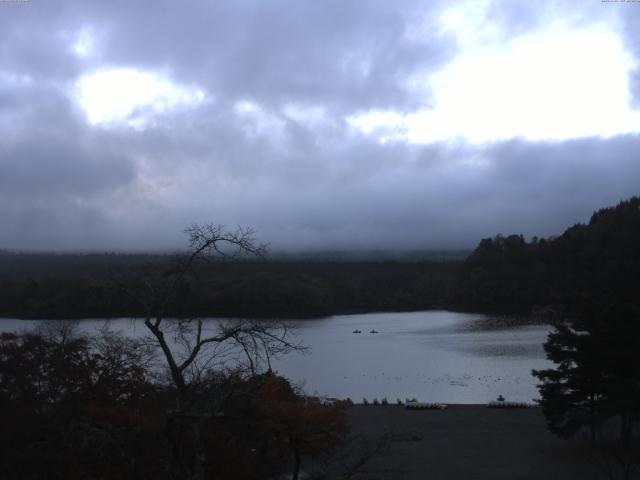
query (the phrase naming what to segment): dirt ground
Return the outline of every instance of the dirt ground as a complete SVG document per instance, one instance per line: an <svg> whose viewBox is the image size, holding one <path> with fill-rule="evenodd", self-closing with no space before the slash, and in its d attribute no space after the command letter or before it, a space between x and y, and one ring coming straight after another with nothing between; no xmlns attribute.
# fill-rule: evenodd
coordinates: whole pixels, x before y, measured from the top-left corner
<svg viewBox="0 0 640 480"><path fill-rule="evenodd" d="M562 440L549 433L540 409L490 409L480 405L454 405L445 410L425 410L413 411L395 406L353 406L348 413L353 432L341 459L339 455L333 459L334 467L339 470L337 463L351 466L339 473L327 478L351 478L355 480L397 479L402 480L447 480L582 479L586 480L607 478L590 463L585 442Z"/></svg>

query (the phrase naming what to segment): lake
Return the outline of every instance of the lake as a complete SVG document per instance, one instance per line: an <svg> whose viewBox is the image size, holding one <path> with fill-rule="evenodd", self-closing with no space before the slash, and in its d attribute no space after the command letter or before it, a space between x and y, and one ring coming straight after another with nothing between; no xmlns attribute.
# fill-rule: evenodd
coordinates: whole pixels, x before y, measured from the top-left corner
<svg viewBox="0 0 640 480"><path fill-rule="evenodd" d="M274 361L274 369L302 387L306 392L341 398L349 397L356 401L388 398L390 402L408 397L431 402L462 403L485 403L502 394L509 401L530 401L539 396L535 386L537 381L531 374L532 369L548 368L552 364L545 359L543 344L550 329L549 325L515 322L511 318L443 311L425 311L405 313L382 313L334 316L313 320L290 321L296 331L297 340L311 348L307 354L296 352ZM145 334L145 328L140 321L122 319L111 321L112 326L137 336ZM0 320L0 332L32 328L38 321ZM81 331L90 332L104 322L97 320L83 320L81 324Z"/></svg>

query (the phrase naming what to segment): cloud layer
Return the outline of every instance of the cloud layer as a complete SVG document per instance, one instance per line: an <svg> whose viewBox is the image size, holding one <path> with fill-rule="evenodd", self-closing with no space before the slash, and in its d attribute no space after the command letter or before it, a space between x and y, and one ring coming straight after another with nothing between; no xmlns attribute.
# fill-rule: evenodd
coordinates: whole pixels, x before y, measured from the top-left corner
<svg viewBox="0 0 640 480"><path fill-rule="evenodd" d="M471 247L483 236L513 232L546 237L587 218L593 210L639 193L640 164L635 157L640 142L636 108L638 95L636 35L640 6L606 3L576 9L575 3L539 2L534 10L527 2L467 2L452 10L450 2L326 1L243 1L223 2L63 2L55 7L41 2L5 2L0 7L0 248L110 250L172 249L184 246L183 228L194 222L252 225L274 249L427 248ZM543 61L525 77L513 75L522 85L508 95L481 87L498 70L485 59L503 52L506 71L517 66L507 54L510 45L557 46L562 32L579 37L595 32L594 43L570 49L599 64L606 58L583 49L608 48L615 63L597 90L587 61L560 70L585 78L568 111L547 98L537 103L524 97L521 109L503 107L502 100L514 103L533 91L526 78L548 79L560 73ZM431 134L444 123L438 109L456 81L473 85L487 115L481 115L472 96L457 105L446 136ZM421 113L435 118L417 138L406 137L397 121L361 129L352 120L385 111L393 120ZM538 135L522 115L540 103L538 127L589 120L594 127L582 134ZM474 139L464 125L499 133ZM476 59L479 65L456 73L456 65ZM615 99L618 110L596 109L594 105L610 105ZM444 86L436 88L438 78L448 79Z"/></svg>

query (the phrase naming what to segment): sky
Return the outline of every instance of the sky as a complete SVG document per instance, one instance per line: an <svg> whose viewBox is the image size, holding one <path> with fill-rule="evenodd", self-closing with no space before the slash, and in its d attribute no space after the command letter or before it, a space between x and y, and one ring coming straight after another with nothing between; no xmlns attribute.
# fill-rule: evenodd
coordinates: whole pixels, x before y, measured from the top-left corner
<svg viewBox="0 0 640 480"><path fill-rule="evenodd" d="M593 211L640 193L640 1L409 0L242 0L178 1L0 0L0 249L108 251L173 250L187 247L183 229L197 222L250 227L275 250L444 249L473 248L482 237L515 233L546 238L590 217Z"/></svg>

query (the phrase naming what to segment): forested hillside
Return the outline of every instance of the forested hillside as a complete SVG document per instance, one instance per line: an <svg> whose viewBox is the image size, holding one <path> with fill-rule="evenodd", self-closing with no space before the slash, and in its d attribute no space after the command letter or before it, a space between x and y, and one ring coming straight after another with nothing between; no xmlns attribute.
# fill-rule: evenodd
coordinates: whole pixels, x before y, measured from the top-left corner
<svg viewBox="0 0 640 480"><path fill-rule="evenodd" d="M465 308L494 309L529 309L534 306L559 304L573 306L612 301L636 302L640 291L640 198L634 197L613 207L601 209L593 214L588 224L576 224L559 236L546 239L533 238L529 243L520 235L500 236L483 239L475 250L464 263L453 299L454 304Z"/></svg>

